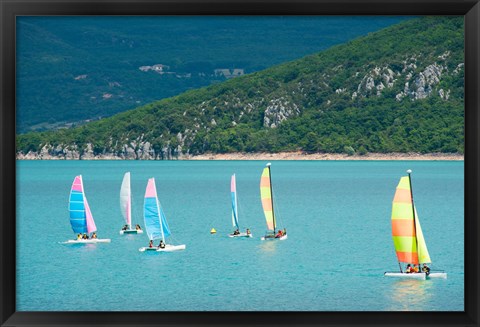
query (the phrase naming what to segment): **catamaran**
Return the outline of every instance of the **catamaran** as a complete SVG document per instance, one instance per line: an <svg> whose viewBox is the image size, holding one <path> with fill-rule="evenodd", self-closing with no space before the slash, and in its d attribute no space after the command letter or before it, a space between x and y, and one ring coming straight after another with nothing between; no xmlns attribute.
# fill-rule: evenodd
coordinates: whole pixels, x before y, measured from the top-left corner
<svg viewBox="0 0 480 327"><path fill-rule="evenodd" d="M238 213L237 199L236 184L236 178L234 173L231 177L231 189L232 211L232 224L235 229L236 229L234 233L228 234L229 237L253 237L253 236L248 228L245 232L239 232Z"/></svg>
<svg viewBox="0 0 480 327"><path fill-rule="evenodd" d="M80 175L74 178L69 197L69 211L70 223L73 230L77 235L77 239L73 240L69 240L65 242L60 242L63 244L76 244L99 243L107 243L111 241L110 239L100 239L96 238L96 230L97 230L84 190L82 176ZM87 237L88 234L92 234L88 238Z"/></svg>
<svg viewBox="0 0 480 327"><path fill-rule="evenodd" d="M155 182L155 178L150 178L147 184L144 201L144 218L145 226L150 242L150 246L140 248L139 251L144 252L148 251L167 252L182 250L186 248L185 244L178 245L166 244L165 241L166 237L170 236L171 232L166 219L165 215L158 199ZM158 240L160 239L163 246L153 246L153 241Z"/></svg>
<svg viewBox="0 0 480 327"><path fill-rule="evenodd" d="M276 225L276 221L271 180L271 171L270 169L271 163L267 163L265 167L261 176L260 185L260 191L261 199L267 226L267 230L266 235L261 237L261 240L286 240L287 238L286 230L278 230Z"/></svg>
<svg viewBox="0 0 480 327"><path fill-rule="evenodd" d="M131 215L131 197L130 176L130 172L125 172L120 191L120 209L125 222L125 226L120 231L120 235L127 234L132 234L143 233L143 230L139 229L139 225L134 229L132 228Z"/></svg>
<svg viewBox="0 0 480 327"><path fill-rule="evenodd" d="M438 278L447 278L446 272L436 272L432 271L426 272L422 272L422 264L430 264L431 261L414 203L411 179L411 170L407 170L408 176L401 177L394 196L392 207L392 231L393 241L396 252L399 265L399 272L385 272L384 275L390 277L413 278L417 279ZM420 271L411 273L402 271L402 263L417 265Z"/></svg>

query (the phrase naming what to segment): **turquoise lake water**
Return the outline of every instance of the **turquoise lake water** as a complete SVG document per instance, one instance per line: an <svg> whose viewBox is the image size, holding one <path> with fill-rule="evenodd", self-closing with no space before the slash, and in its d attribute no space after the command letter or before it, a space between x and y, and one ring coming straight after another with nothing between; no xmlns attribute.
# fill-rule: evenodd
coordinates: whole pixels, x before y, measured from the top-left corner
<svg viewBox="0 0 480 327"><path fill-rule="evenodd" d="M328 311L464 311L464 163L443 161L272 161L272 181L279 225L288 229L288 241L260 241L266 229L259 193L260 176L267 161L17 161L17 311ZM383 277L384 272L398 269L391 233L391 205L396 185L407 169L413 169L412 183L417 210L432 261L432 269L446 270L449 279L418 281ZM120 236L119 231L123 223L119 207L119 190L125 171L130 171L133 197L133 223L144 226L142 212L143 198L148 178L155 177L158 195L168 220L175 244L186 244L186 250L172 253L141 253L137 249L148 244L147 234ZM57 243L75 238L68 219L68 197L74 176L83 175L85 192L101 238L111 238L111 244L65 245ZM240 224L251 229L254 237L250 239L232 239L227 236L231 231L230 175L236 173ZM212 227L218 231L216 235L209 234Z"/></svg>

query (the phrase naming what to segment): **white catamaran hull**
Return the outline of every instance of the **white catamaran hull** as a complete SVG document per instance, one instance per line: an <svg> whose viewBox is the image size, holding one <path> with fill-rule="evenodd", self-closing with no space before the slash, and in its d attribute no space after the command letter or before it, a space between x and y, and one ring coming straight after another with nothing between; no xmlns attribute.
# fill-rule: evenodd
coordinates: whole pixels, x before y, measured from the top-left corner
<svg viewBox="0 0 480 327"><path fill-rule="evenodd" d="M386 272L385 271L384 276L389 277L405 278L410 279L418 279L425 280L426 278L426 274L424 273L410 273L392 272Z"/></svg>
<svg viewBox="0 0 480 327"><path fill-rule="evenodd" d="M143 252L148 252L153 251L151 252L156 252L158 248L156 247L143 247L138 249L140 250L138 251Z"/></svg>
<svg viewBox="0 0 480 327"><path fill-rule="evenodd" d="M288 235L284 235L278 238L276 237L267 237L269 236L265 237L266 236L261 237L261 240L286 240L288 237Z"/></svg>
<svg viewBox="0 0 480 327"><path fill-rule="evenodd" d="M448 279L447 278L447 273L443 272L430 272L430 273L427 277L427 279L434 278Z"/></svg>
<svg viewBox="0 0 480 327"><path fill-rule="evenodd" d="M128 230L122 230L118 233L120 233L120 235L129 234L139 234L143 233L143 230L130 229Z"/></svg>
<svg viewBox="0 0 480 327"><path fill-rule="evenodd" d="M254 237L252 236L254 235L245 233L241 233L236 235L232 234L228 234L228 236L232 238L239 237Z"/></svg>
<svg viewBox="0 0 480 327"><path fill-rule="evenodd" d="M150 251L161 252L172 252L186 249L186 245L185 244L179 245L174 245L166 244L165 248L153 247L152 248L148 247L143 247L138 250L141 252L146 252Z"/></svg>
<svg viewBox="0 0 480 327"><path fill-rule="evenodd" d="M110 243L111 241L111 239L81 239L77 240L69 240L65 242L59 242L62 244L84 244L103 243Z"/></svg>
<svg viewBox="0 0 480 327"><path fill-rule="evenodd" d="M385 272L384 276L389 277L405 278L412 279L420 279L422 280L434 278L439 278L446 279L447 277L447 273L443 272L432 272L428 275L425 275L427 274L422 272L420 273L410 273L390 272Z"/></svg>

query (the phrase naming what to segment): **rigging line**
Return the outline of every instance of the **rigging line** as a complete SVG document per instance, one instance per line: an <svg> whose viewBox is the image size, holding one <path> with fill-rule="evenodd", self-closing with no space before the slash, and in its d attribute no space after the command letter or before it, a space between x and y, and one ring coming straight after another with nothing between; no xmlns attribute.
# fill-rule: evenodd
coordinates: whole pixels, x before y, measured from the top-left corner
<svg viewBox="0 0 480 327"><path fill-rule="evenodd" d="M275 217L275 211L273 197L273 191L271 179L271 171L270 164L267 164L268 169L269 173L270 191L271 197L272 213L273 225L274 229L273 230L275 235L276 220Z"/></svg>
<svg viewBox="0 0 480 327"><path fill-rule="evenodd" d="M238 195L238 191L237 194L237 219L238 221L239 213L242 213L242 222L244 222L245 213L244 208L240 201ZM239 227L242 227L247 228L247 225L243 223L242 225L239 221Z"/></svg>
<svg viewBox="0 0 480 327"><path fill-rule="evenodd" d="M418 244L418 240L416 224L415 208L413 194L413 189L411 181L411 170L407 170L409 180L410 192L412 204L412 209L414 225L415 240L416 244L417 256L418 263L420 266L420 256Z"/></svg>
<svg viewBox="0 0 480 327"><path fill-rule="evenodd" d="M275 195L275 196L277 200L275 208L276 214L277 219L276 220L279 224L279 226L281 226L285 227L283 223L284 223L282 218L283 216L282 212L283 211L279 210L278 202L278 198L276 194ZM273 196L273 192L274 192L272 188L272 198Z"/></svg>

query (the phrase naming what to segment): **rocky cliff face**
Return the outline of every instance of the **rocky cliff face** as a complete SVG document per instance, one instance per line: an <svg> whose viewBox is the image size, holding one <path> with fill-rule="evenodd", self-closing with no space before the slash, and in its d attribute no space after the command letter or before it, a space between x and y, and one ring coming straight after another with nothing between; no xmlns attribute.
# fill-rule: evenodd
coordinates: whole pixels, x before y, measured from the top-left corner
<svg viewBox="0 0 480 327"><path fill-rule="evenodd" d="M55 147L48 144L44 145L41 150L37 152L31 151L27 153L19 152L16 159L23 160L169 160L184 159L189 157L188 153L186 154L182 153L181 146L174 148L166 147L157 152L152 148L150 143L147 141L136 144L124 144L121 151L117 152L107 151L103 151L99 153L94 153L92 143L87 143L84 149L80 151L74 145L73 149L70 145L59 145Z"/></svg>

